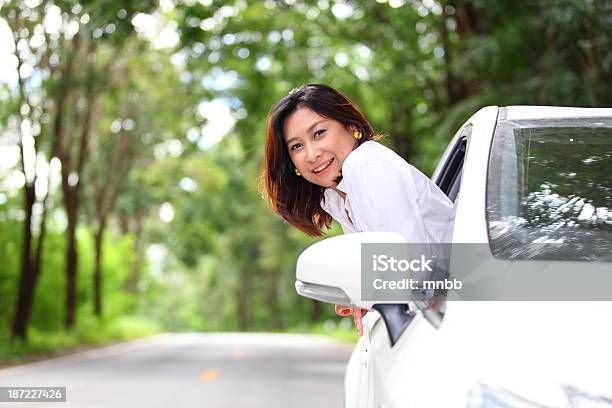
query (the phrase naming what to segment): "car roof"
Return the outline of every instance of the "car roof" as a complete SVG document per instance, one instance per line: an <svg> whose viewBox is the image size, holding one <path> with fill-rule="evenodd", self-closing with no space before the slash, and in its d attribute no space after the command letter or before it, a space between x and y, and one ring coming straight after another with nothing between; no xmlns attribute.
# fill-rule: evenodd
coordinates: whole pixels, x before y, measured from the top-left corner
<svg viewBox="0 0 612 408"><path fill-rule="evenodd" d="M573 107L543 106L509 106L502 108L500 118L501 119L512 120L531 119L581 117L612 117L612 108L595 108Z"/></svg>

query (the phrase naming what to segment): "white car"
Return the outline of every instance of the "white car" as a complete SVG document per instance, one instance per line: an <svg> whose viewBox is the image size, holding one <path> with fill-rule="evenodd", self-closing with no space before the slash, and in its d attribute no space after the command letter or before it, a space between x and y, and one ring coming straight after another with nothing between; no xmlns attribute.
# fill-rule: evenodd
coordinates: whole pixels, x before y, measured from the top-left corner
<svg viewBox="0 0 612 408"><path fill-rule="evenodd" d="M373 310L364 317L365 332L356 345L345 374L345 404L346 408L453 407L612 407L612 223L612 109L523 106L500 107L492 106L481 109L464 124L449 144L432 178L456 205L452 245L470 244L479 251L477 266L461 277L470 289L463 298L449 295L436 303L410 298L400 301L379 303L362 298L361 253L362 243L405 243L401 236L387 232L348 234L323 240L306 249L297 261L296 288L299 294L322 301ZM454 249L449 270L452 275L455 255ZM548 252L540 250L550 244Z"/></svg>

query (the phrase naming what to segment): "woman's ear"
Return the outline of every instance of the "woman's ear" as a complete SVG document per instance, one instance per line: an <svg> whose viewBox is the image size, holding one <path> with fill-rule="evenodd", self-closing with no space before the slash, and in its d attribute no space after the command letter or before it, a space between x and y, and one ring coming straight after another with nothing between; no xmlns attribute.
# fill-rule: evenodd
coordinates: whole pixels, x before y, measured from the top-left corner
<svg viewBox="0 0 612 408"><path fill-rule="evenodd" d="M352 135L355 130L357 130L355 126L350 124L342 124L342 126L346 132L347 130L347 132Z"/></svg>
<svg viewBox="0 0 612 408"><path fill-rule="evenodd" d="M346 128L348 132L351 137L355 137L355 133L358 132L360 132L359 128L353 125L348 125Z"/></svg>

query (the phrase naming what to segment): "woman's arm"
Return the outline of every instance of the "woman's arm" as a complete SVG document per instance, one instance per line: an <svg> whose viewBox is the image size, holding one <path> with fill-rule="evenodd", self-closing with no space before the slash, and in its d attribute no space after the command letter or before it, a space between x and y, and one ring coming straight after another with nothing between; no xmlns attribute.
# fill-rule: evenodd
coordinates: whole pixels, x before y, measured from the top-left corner
<svg viewBox="0 0 612 408"><path fill-rule="evenodd" d="M408 172L401 172L392 166L376 162L363 162L353 167L346 177L349 192L348 199L355 219L358 219L363 231L375 231L396 232L402 234L409 242L422 243L429 242L419 198L421 192L414 180Z"/></svg>

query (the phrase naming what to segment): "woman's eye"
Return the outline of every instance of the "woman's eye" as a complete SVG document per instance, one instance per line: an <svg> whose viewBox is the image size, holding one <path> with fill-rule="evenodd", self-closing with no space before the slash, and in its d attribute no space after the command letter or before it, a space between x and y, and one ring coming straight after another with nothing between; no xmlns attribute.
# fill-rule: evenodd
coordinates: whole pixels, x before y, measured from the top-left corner
<svg viewBox="0 0 612 408"><path fill-rule="evenodd" d="M301 144L299 143L295 143L297 144L292 145L290 149L292 150L296 150L300 148L301 146Z"/></svg>
<svg viewBox="0 0 612 408"><path fill-rule="evenodd" d="M314 135L316 137L322 134L326 131L325 129L321 129L321 130L316 131Z"/></svg>

